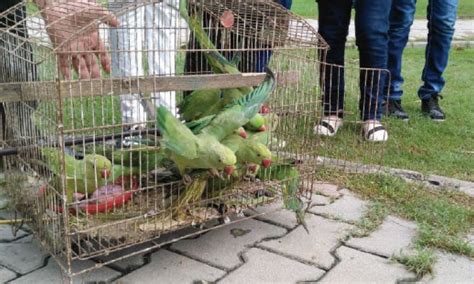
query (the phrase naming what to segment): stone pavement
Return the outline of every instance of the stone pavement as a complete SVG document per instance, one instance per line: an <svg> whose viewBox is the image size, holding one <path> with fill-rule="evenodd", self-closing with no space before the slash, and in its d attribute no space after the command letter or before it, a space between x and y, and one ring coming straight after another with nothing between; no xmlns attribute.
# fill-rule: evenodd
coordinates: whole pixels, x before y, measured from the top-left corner
<svg viewBox="0 0 474 284"><path fill-rule="evenodd" d="M417 237L417 228L414 223L392 216L387 217L381 226L367 237L359 238L350 237L357 221L364 217L368 202L361 199L347 189L340 189L333 184L321 183L314 186L317 190L310 212L306 217L309 233L296 224L293 213L284 211L237 223L214 230L195 238L181 241L161 249L152 251L100 269L75 279L75 283L88 282L142 283L183 283L206 282L239 283L277 283L314 282L335 283L360 282L393 283L401 281L421 281L427 283L474 283L474 261L465 257L439 252L433 275L427 275L419 279L402 265L391 259L402 252L410 254L413 239ZM61 283L64 279L55 261L43 251L27 230L19 232L16 236L12 236L10 226L0 225L0 282L23 283ZM257 208L260 212L273 209L281 204ZM77 263L78 268L94 265L92 261Z"/></svg>

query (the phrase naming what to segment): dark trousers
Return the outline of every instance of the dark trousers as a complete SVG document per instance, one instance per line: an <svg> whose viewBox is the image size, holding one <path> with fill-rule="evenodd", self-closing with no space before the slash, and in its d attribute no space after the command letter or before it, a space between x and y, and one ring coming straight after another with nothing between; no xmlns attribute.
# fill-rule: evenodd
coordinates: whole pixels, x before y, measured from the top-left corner
<svg viewBox="0 0 474 284"><path fill-rule="evenodd" d="M418 94L421 99L428 99L439 94L445 85L445 81L442 75L447 66L449 53L453 36L458 4L458 0L429 0L427 9L428 29L428 37L425 55L425 64L423 69L422 78L423 84L419 89ZM389 47L388 67L392 75L392 82L390 90L390 100L400 100L403 94L403 78L401 73L402 67L402 55L407 43L411 25L412 25L414 18L416 6L416 0L393 0L390 18Z"/></svg>
<svg viewBox="0 0 474 284"><path fill-rule="evenodd" d="M33 56L33 49L29 42L23 40L28 38L27 29L24 24L17 25L14 30L8 28L22 21L26 16L26 12L25 7L14 9L12 13L0 18L0 28L9 30L0 34L0 83L37 81L37 71ZM1 135L4 139L7 135L7 129L18 132L25 136L30 136L37 132L30 118L37 106L37 101L0 103ZM6 123L15 124L10 127Z"/></svg>
<svg viewBox="0 0 474 284"><path fill-rule="evenodd" d="M356 44L359 50L361 72L360 73L360 94L359 107L362 120L376 119L380 121L382 114L382 103L387 73L378 69L387 69L387 55L389 20L390 7L392 0L318 0L319 16L319 32L329 45L330 49L327 54L326 59L328 64L344 65L346 40L348 33L352 7L354 7L356 12L355 22L356 30ZM322 74L324 87L324 96L323 100L325 115L334 115L343 116L345 88L344 68L330 65L324 65Z"/></svg>

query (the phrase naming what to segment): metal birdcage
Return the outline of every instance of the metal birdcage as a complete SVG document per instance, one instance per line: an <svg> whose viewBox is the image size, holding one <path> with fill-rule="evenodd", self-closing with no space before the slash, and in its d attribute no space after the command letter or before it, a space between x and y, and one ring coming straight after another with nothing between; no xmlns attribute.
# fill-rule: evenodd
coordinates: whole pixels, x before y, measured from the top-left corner
<svg viewBox="0 0 474 284"><path fill-rule="evenodd" d="M249 208L294 197L300 200L311 195L320 139L315 136L313 128L322 114L323 72L330 65L322 64L328 45L307 22L271 1L259 0L191 0L181 7L178 0L160 1L109 1L97 7L60 5L41 9L27 2L16 5L1 15L0 56L7 59L1 68L3 77L0 86L6 117L3 150L16 154L5 159L10 170L8 190L14 201L16 209L22 213L40 240L69 276L74 276L121 259L113 258L91 267L74 270L71 262L92 259L152 240L155 247L212 229L208 224L217 220L223 224L244 219L232 217ZM192 91L214 89L224 90L256 87L265 79L264 68L267 64L276 76L277 86L262 109L266 116L267 146L271 151L273 164L270 168L232 178L213 177L208 179L202 192L189 196L190 186L204 171L189 172L190 181L183 178L166 157L159 156L161 138L156 121L156 107L163 105L178 118L183 119L178 106ZM237 67L239 72L226 73L210 67L207 56L216 51ZM214 47L199 41L196 30L188 28L187 21L191 16L199 20L200 27ZM106 157L112 165L105 163L108 173L99 168L99 157ZM279 167L293 175L272 175ZM114 17L118 20L119 26L111 27ZM101 64L111 72L98 71ZM296 186L292 197L287 189ZM166 237L171 232L178 232L178 236ZM98 195L93 190L106 189ZM76 72L66 71L75 66ZM139 248L132 255L142 252Z"/></svg>

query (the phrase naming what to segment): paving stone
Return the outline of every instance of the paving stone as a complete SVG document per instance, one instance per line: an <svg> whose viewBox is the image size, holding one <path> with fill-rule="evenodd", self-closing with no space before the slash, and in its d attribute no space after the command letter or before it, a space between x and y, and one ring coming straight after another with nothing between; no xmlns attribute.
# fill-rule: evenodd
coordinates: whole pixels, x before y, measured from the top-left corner
<svg viewBox="0 0 474 284"><path fill-rule="evenodd" d="M50 258L47 265L44 267L26 275L20 277L11 282L13 284L48 283L65 283L68 279L65 275L60 267L53 258ZM96 269L91 272L80 275L73 278L73 283L94 283L98 282L105 283L109 283L122 275L120 273L107 267L101 267L103 268ZM95 263L91 261L81 261L79 262L73 262L72 270L77 272L95 265Z"/></svg>
<svg viewBox="0 0 474 284"><path fill-rule="evenodd" d="M0 266L0 283L5 283L10 280L15 278L16 277L16 273L6 268Z"/></svg>
<svg viewBox="0 0 474 284"><path fill-rule="evenodd" d="M410 250L413 238L417 236L416 228L416 224L390 215L377 230L371 233L368 237L360 238L353 238L348 241L347 244L355 248L385 256L390 257L395 254L400 254L400 252Z"/></svg>
<svg viewBox="0 0 474 284"><path fill-rule="evenodd" d="M253 210L245 210L245 214L249 216L256 213L263 213L267 212L269 214L262 215L257 217L258 220L262 220L271 222L285 227L290 229L295 227L298 225L297 222L296 217L294 213L288 210L284 209L283 202L279 201L270 205L257 207Z"/></svg>
<svg viewBox="0 0 474 284"><path fill-rule="evenodd" d="M122 271L128 272L137 269L145 264L144 252L143 254L138 254L113 263L111 265L112 267L120 269ZM139 245L127 248L110 254L106 256L102 256L97 258L96 260L101 262L105 262L125 256L129 254L146 248L151 246L150 242L145 244Z"/></svg>
<svg viewBox="0 0 474 284"><path fill-rule="evenodd" d="M283 236L288 230L255 220L251 219L242 222L238 222L209 232L196 239L187 240L183 240L172 245L173 249L193 257L216 265L227 269L231 269L242 263L238 255L246 247L266 238Z"/></svg>
<svg viewBox="0 0 474 284"><path fill-rule="evenodd" d="M150 263L117 280L116 283L120 284L125 283L192 283L196 281L201 280L212 282L225 275L225 271L215 268L205 264L172 252L162 249L152 255Z"/></svg>
<svg viewBox="0 0 474 284"><path fill-rule="evenodd" d="M336 251L336 253L341 261L333 268L321 279L321 283L395 283L400 279L408 279L416 277L413 273L407 271L403 266L388 259L380 257L343 246Z"/></svg>
<svg viewBox="0 0 474 284"><path fill-rule="evenodd" d="M312 207L309 211L313 213L321 214L326 215L337 218L341 218L342 220L355 222L363 217L366 208L367 202L358 198L352 193L348 189L344 189L339 192L343 194L343 196L331 204L326 206L318 206Z"/></svg>
<svg viewBox="0 0 474 284"><path fill-rule="evenodd" d="M44 261L48 254L41 249L39 245L36 241L31 242L17 241L19 242L5 243L0 243L0 265L4 266L12 270L21 274L25 274L39 268L44 265Z"/></svg>
<svg viewBox="0 0 474 284"><path fill-rule="evenodd" d="M464 256L454 255L455 254L437 252L438 259L434 267L434 275L425 275L421 282L430 283L438 283L442 284L449 283L474 283L474 261Z"/></svg>
<svg viewBox="0 0 474 284"><path fill-rule="evenodd" d="M306 180L304 181L303 182L303 188L307 191L319 194L328 197L333 198L337 198L341 197L341 193L338 190L338 186L333 184L318 181Z"/></svg>
<svg viewBox="0 0 474 284"><path fill-rule="evenodd" d="M18 231L16 235L17 236L13 236L11 226L7 225L0 225L0 242L9 242L15 240L15 239L23 237L27 235L27 233L21 230Z"/></svg>
<svg viewBox="0 0 474 284"><path fill-rule="evenodd" d="M298 262L285 257L256 248L252 248L244 254L245 264L240 267L218 282L221 283L296 283L299 281L309 281L319 279L324 273L324 271L315 267Z"/></svg>
<svg viewBox="0 0 474 284"><path fill-rule="evenodd" d="M340 239L353 227L345 223L339 222L310 214L307 214L305 219L309 230L309 235L302 226L298 227L287 235L279 239L262 242L259 246L265 248L281 253L285 255L289 255L315 264L327 269L331 267L335 260L331 252L336 247Z"/></svg>
<svg viewBox="0 0 474 284"><path fill-rule="evenodd" d="M322 195L317 194L313 194L311 201L311 205L314 206L319 206L328 205L332 202L331 201L329 198Z"/></svg>

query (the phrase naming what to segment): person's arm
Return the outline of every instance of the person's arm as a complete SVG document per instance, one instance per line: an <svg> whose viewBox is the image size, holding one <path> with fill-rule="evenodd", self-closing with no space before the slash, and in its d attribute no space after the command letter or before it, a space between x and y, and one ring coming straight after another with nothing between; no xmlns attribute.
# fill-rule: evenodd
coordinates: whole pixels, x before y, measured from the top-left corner
<svg viewBox="0 0 474 284"><path fill-rule="evenodd" d="M110 72L110 55L106 52L104 44L99 36L98 29L98 20L110 26L114 27L118 26L118 21L115 16L110 13L101 6L90 0L33 0L40 9L46 25L46 29L56 52L58 53L60 71L66 79L71 79L71 65L81 79L96 78L100 78L100 69L96 59L99 59L103 68L106 72ZM90 26L91 27L83 31L82 29ZM96 26L91 23L97 22Z"/></svg>

